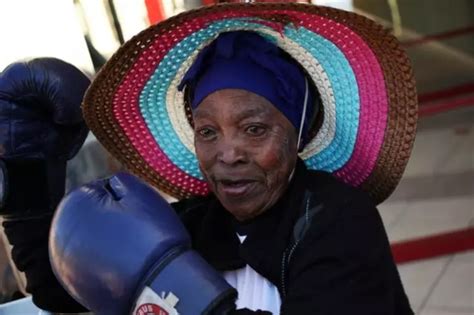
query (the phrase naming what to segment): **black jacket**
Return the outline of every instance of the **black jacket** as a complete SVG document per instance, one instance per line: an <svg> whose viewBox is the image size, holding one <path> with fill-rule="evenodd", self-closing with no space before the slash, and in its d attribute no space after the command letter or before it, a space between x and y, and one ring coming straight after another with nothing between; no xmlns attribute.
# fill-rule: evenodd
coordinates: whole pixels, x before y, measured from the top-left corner
<svg viewBox="0 0 474 315"><path fill-rule="evenodd" d="M388 240L379 215L373 203L364 193L339 182L327 173L307 171L302 162L299 162L293 181L286 193L276 205L246 225L248 232L245 242L240 244L235 233L236 223L213 196L186 200L173 204L192 237L193 247L217 270L234 270L248 264L278 287L282 300L281 314L355 315L360 314L401 315L412 314L390 251ZM28 282L27 290L32 293L35 304L44 309L57 312L78 312L86 310L73 300L59 284L52 273L48 258L48 232L52 216L43 216L35 219L8 221L3 223L8 238L13 247L12 257L19 269L25 272ZM242 311L235 314L250 314L255 313Z"/></svg>
<svg viewBox="0 0 474 315"><path fill-rule="evenodd" d="M379 213L370 198L363 192L338 181L328 173L309 171L299 162L293 181L286 193L276 205L246 225L247 237L241 245L236 234L236 222L214 197L198 198L179 202L174 205L191 235L194 247L212 266L221 271L238 269L248 264L277 287L282 299L281 314L360 315L398 315L413 314L404 290L390 250L389 243Z"/></svg>

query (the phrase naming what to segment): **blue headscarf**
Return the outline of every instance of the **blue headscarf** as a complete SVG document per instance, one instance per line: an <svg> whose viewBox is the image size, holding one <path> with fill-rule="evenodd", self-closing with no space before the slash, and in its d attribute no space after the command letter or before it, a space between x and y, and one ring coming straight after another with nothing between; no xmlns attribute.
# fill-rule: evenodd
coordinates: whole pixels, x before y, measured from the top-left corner
<svg viewBox="0 0 474 315"><path fill-rule="evenodd" d="M256 33L244 31L235 31L221 34L208 46L201 51L196 60L185 75L178 88L182 90L186 85L190 90L191 104L192 109L197 108L202 101L210 94L219 90L232 88L247 90L265 98L277 108L292 124L298 133L300 129L306 91L308 88L306 113L302 133L302 142L306 142L311 119L315 110L314 105L316 94L300 65L274 44Z"/></svg>

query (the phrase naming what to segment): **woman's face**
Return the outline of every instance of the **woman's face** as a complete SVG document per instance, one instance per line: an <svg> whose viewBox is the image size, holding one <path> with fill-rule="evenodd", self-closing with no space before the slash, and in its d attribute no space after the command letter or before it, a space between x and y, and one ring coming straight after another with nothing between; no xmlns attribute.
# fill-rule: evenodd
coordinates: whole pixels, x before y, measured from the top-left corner
<svg viewBox="0 0 474 315"><path fill-rule="evenodd" d="M224 207L240 221L248 220L260 214L273 205L283 193L287 186L289 177L295 166L297 157L297 142L295 129L283 114L264 98L251 92L237 89L223 89L208 95L193 112L195 147L201 170L209 184L211 189Z"/></svg>

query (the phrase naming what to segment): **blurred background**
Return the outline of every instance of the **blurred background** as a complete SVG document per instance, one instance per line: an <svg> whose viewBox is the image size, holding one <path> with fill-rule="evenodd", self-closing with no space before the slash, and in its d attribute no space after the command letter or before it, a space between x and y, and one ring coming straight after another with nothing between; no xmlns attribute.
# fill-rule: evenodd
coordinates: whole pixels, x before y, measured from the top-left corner
<svg viewBox="0 0 474 315"><path fill-rule="evenodd" d="M418 131L413 153L403 178L394 194L379 207L406 290L415 313L425 315L474 314L474 0L312 0L314 4L335 7L365 15L389 28L401 41L413 63L419 96L420 116ZM150 25L186 10L212 4L220 0L1 0L0 5L0 71L12 62L31 57L54 56L76 65L92 78L123 42ZM90 134L78 156L71 161L68 171L68 187L72 188L80 184L115 172L120 166ZM0 304L21 296L21 275L12 271L8 261L8 248L0 247Z"/></svg>

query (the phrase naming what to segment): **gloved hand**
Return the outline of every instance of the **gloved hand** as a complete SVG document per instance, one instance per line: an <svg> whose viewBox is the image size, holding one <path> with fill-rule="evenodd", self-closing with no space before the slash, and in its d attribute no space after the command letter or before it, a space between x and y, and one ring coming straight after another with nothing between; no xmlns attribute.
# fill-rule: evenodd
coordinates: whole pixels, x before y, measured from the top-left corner
<svg viewBox="0 0 474 315"><path fill-rule="evenodd" d="M39 58L28 61L13 63L0 73L0 159L5 166L6 172L5 183L8 191L0 207L0 214L3 218L3 227L9 242L13 247L12 258L17 268L26 274L26 291L32 294L34 303L42 309L57 312L80 311L84 309L70 297L57 281L51 269L48 252L48 235L53 213L59 201L64 195L66 166L67 160L73 157L82 145L87 135L88 130L83 120L80 105L90 81L79 69L70 64L54 58Z"/></svg>
<svg viewBox="0 0 474 315"><path fill-rule="evenodd" d="M13 63L0 74L0 158L6 166L8 190L4 204L0 210L0 214L7 217L24 217L28 215L37 216L46 208L53 210L64 193L66 162L74 156L82 145L87 135L88 130L83 119L80 104L90 81L83 73L72 65L55 58L38 58L30 61Z"/></svg>
<svg viewBox="0 0 474 315"><path fill-rule="evenodd" d="M225 280L192 249L189 236L176 213L155 190L130 174L119 173L109 179L101 180L83 186L71 192L62 200L57 209L50 232L50 257L53 270L62 284L74 298L97 315L137 314L177 314L212 314L218 308L221 315L234 308L236 292Z"/></svg>

